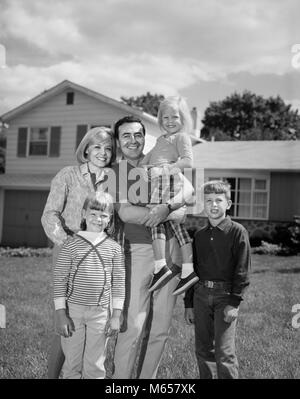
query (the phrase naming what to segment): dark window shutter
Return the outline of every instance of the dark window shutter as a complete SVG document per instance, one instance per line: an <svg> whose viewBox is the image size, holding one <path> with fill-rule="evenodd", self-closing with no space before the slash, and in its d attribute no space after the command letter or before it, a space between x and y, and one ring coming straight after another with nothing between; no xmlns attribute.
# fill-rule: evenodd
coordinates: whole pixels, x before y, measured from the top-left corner
<svg viewBox="0 0 300 399"><path fill-rule="evenodd" d="M50 138L50 145L49 156L52 157L59 157L60 155L60 145L61 131L61 127L59 126L55 127L51 127Z"/></svg>
<svg viewBox="0 0 300 399"><path fill-rule="evenodd" d="M26 157L27 143L27 130L29 130L25 127L22 127L18 129L18 139L17 152L17 156L20 157Z"/></svg>
<svg viewBox="0 0 300 399"><path fill-rule="evenodd" d="M75 150L76 150L79 144L83 138L86 133L88 129L88 125L77 125L77 129L76 144Z"/></svg>

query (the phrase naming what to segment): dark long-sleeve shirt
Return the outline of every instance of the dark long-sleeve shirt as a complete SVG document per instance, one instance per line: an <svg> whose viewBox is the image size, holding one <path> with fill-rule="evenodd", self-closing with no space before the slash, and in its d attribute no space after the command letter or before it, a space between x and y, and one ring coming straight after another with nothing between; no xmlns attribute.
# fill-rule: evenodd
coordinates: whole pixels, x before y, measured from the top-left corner
<svg viewBox="0 0 300 399"><path fill-rule="evenodd" d="M214 227L208 222L206 226L199 230L195 235L193 242L194 269L200 280L205 280L225 282L231 283L232 286L231 295L229 299L229 304L233 306L238 306L243 296L244 291L249 284L249 271L251 266L250 251L250 245L247 231L242 225L233 221L227 216L221 223ZM193 287L186 292L184 301L187 308L193 307Z"/></svg>

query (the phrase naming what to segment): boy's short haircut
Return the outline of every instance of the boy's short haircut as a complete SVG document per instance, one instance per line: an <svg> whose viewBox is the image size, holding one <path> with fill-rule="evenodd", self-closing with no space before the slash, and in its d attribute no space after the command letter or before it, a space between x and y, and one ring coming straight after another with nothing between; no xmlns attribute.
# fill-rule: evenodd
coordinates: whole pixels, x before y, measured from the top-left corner
<svg viewBox="0 0 300 399"><path fill-rule="evenodd" d="M213 180L205 183L202 187L203 193L206 194L225 194L226 199L229 200L231 199L231 187L229 183L225 181L219 180Z"/></svg>
<svg viewBox="0 0 300 399"><path fill-rule="evenodd" d="M116 139L119 139L119 127L127 123L138 123L142 126L142 130L144 137L146 133L146 131L145 126L141 119L133 115L127 115L116 122L114 126L114 134Z"/></svg>

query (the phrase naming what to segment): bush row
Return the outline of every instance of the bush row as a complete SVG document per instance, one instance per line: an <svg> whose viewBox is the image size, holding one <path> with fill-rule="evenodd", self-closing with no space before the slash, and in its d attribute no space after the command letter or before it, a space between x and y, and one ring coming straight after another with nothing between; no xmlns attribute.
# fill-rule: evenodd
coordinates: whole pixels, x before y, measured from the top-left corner
<svg viewBox="0 0 300 399"><path fill-rule="evenodd" d="M275 226L274 231L270 234L263 230L258 229L253 232L250 236L250 243L254 253L266 253L278 255L295 255L300 253L300 227L298 223L292 223L287 226L279 225Z"/></svg>
<svg viewBox="0 0 300 399"><path fill-rule="evenodd" d="M34 256L39 257L47 257L52 255L52 249L50 248L27 248L23 247L15 248L4 247L0 247L0 256L13 257L30 257Z"/></svg>

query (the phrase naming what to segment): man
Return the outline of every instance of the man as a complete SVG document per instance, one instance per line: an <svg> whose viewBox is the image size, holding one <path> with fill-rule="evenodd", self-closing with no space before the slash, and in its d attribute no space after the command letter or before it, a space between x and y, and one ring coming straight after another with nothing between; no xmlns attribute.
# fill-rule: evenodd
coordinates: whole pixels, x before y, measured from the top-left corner
<svg viewBox="0 0 300 399"><path fill-rule="evenodd" d="M169 235L167 243L167 262L172 271L170 282L163 287L153 292L149 293L149 285L151 281L154 262L150 229L146 229L160 223L166 219L172 209L176 209L181 206L175 199L171 200L169 205L159 204L150 212L148 208L132 204L141 204L144 190L148 189L147 183L140 177L136 180L129 177L139 174L132 173L139 165L144 156L143 152L145 141L145 127L141 121L133 117L124 117L115 124L115 134L123 159L116 169L120 184L118 192L128 193L128 202L120 202L118 212L119 216L124 223L126 270L126 296L124 310L124 319L123 328L119 334L116 346L114 359L115 367L113 378L139 378L146 379L155 378L167 339L176 298L171 294L179 280L173 278L181 269L177 266L180 262L180 252L175 238ZM139 190L130 189L139 181Z"/></svg>

